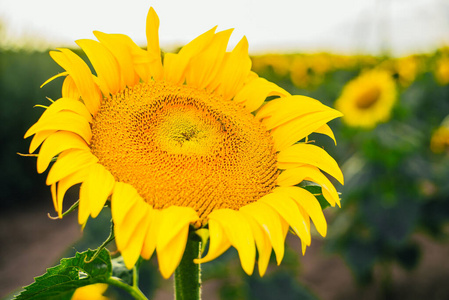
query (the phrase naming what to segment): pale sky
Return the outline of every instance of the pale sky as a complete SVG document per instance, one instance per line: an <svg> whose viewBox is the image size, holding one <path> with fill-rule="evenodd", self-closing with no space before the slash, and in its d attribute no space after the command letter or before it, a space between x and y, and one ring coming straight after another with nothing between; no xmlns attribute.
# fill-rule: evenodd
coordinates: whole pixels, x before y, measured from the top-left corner
<svg viewBox="0 0 449 300"><path fill-rule="evenodd" d="M328 51L342 53L356 53L361 52L378 54L387 44L394 54L401 55L416 52L429 52L440 46L449 44L449 1L445 0L263 0L162 0L158 1L140 0L78 0L74 1L54 0L0 0L0 19L2 26L1 38L3 45L20 44L24 40L36 47L45 47L76 46L75 40L85 38L94 38L92 31L97 30L109 33L122 33L128 35L139 45L145 46L145 20L149 7L153 6L160 18L160 32L161 47L169 50L174 46L182 45L217 24L219 30L235 28L231 42L234 46L244 34L249 40L251 53L276 52L297 52Z"/></svg>

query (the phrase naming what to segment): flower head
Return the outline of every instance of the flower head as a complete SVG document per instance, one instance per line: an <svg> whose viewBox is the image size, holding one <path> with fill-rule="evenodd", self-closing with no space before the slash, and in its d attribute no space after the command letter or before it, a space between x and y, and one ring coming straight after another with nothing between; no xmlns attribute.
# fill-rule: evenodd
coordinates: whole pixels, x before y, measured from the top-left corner
<svg viewBox="0 0 449 300"><path fill-rule="evenodd" d="M313 194L297 185L305 179L321 184L324 197L331 205L340 204L337 191L323 171L343 183L343 176L335 160L319 147L307 142L307 136L314 132L335 137L326 123L342 114L311 98L291 95L283 89L252 72L247 40L243 38L230 53L226 51L231 30L216 32L214 28L197 37L176 53L166 53L162 62L158 37L159 18L151 8L147 18L147 49L143 50L125 35L94 32L98 40L77 40L95 70L95 76L84 61L68 49L51 50L50 55L66 71L56 76L65 76L61 98L50 105L35 124L27 132L25 137L34 135L30 147L30 154L40 146L36 168L40 174L47 169L53 157L58 156L48 174L47 183L51 188L55 209L62 216L64 195L69 187L81 182L79 201L79 224L85 224L89 217L95 218L110 198L117 247L128 268L132 268L139 256L148 259L156 252L162 275L167 278L174 272L183 256L189 229L209 228L209 251L196 262L212 261L233 245L238 251L243 269L249 274L253 272L257 250L260 275L264 274L273 249L280 264L284 253L284 240L289 228L301 239L304 251L311 241L310 218L321 235L326 235L327 225L319 203ZM272 95L275 99L265 102Z"/></svg>
<svg viewBox="0 0 449 300"><path fill-rule="evenodd" d="M89 285L76 289L76 290L71 299L72 300L108 300L109 298L105 296L103 296L103 293L107 290L108 286L107 284L99 283L95 284Z"/></svg>
<svg viewBox="0 0 449 300"><path fill-rule="evenodd" d="M396 101L396 87L393 79L388 71L380 70L370 70L362 74L345 85L340 96L335 103L336 109L340 110L344 115L343 119L349 126L367 128L367 129L374 128L378 123L388 121L392 108Z"/></svg>

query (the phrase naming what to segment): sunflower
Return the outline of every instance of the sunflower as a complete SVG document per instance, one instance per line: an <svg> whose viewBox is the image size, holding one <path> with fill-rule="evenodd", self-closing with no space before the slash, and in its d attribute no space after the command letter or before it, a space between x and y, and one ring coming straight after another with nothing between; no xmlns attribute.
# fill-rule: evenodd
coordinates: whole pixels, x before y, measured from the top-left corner
<svg viewBox="0 0 449 300"><path fill-rule="evenodd" d="M40 146L37 161L38 174L44 172L56 156L46 180L51 189L55 209L62 218L64 194L72 186L80 183L78 221L82 225L99 214L106 202L110 201L116 244L128 268L133 268L139 256L148 260L156 251L161 274L168 279L179 264L184 252L189 230L209 230L209 246L207 254L195 261L200 263L211 261L232 246L237 249L243 269L248 275L253 273L257 250L259 271L263 276L273 249L279 265L283 257L285 237L290 228L301 239L303 252L311 241L310 219L322 236L326 236L327 224L316 196L297 185L305 179L321 185L324 197L333 206L340 205L338 192L323 171L343 183L342 173L334 159L321 148L307 141L307 136L314 132L335 137L326 123L342 114L311 98L291 95L283 89L252 72L247 40L244 36L231 52L225 51L232 29L218 32L213 28L193 40L176 53L166 53L162 60L158 36L159 18L151 7L146 22L147 49L143 50L125 35L94 32L98 41L83 39L76 42L87 55L95 71L94 76L87 64L69 49L51 50L50 55L65 71L51 78L47 82L59 76L65 76L62 88L62 97L48 106L40 118L25 134L25 138L34 135L29 148L31 154Z"/></svg>
<svg viewBox="0 0 449 300"><path fill-rule="evenodd" d="M392 108L396 101L396 88L395 83L391 75L388 71L374 69L361 74L360 76L347 83L340 96L335 103L336 109L341 111L344 115L343 120L350 126L357 127L361 127L369 129L375 127L378 123L388 121Z"/></svg>

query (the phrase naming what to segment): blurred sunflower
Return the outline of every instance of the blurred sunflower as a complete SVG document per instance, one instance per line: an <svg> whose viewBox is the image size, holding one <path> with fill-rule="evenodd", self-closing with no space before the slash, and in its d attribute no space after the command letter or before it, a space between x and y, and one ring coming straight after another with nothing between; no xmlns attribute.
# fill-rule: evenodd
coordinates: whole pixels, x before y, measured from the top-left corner
<svg viewBox="0 0 449 300"><path fill-rule="evenodd" d="M449 127L444 126L440 126L432 135L430 143L430 147L432 152L437 153L442 153L445 151L449 150Z"/></svg>
<svg viewBox="0 0 449 300"><path fill-rule="evenodd" d="M331 205L340 204L336 188L321 171L328 173L343 184L343 176L335 160L321 148L306 142L296 143L315 131L336 138L326 123L342 114L311 98L291 95L283 89L251 72L247 41L245 36L230 53L226 51L231 30L216 32L214 28L197 37L176 53L166 53L162 64L158 35L159 19L151 7L147 17L147 50L143 50L125 35L94 32L98 40L78 40L77 44L85 51L97 75L92 74L86 63L68 48L50 52L51 57L66 71L51 78L47 82L59 76L66 76L62 88L62 97L51 104L36 123L25 133L25 138L34 135L30 145L30 154L40 146L36 168L40 174L47 169L53 158L57 157L48 174L46 183L50 186L56 211L62 217L64 195L71 186L81 182L79 200L79 224L85 224L90 216L95 219L110 198L116 243L128 268L132 268L140 255L148 260L156 250L161 273L166 279L173 273L183 256L190 226L194 229L207 227L209 231L209 249L207 255L196 262L200 263L214 260L231 246L237 248L243 269L249 274L253 272L257 249L260 275L264 274L273 249L280 264L284 254L284 241L289 228L301 239L304 251L311 241L310 218L321 235L326 236L327 225L318 200L307 189L296 186L305 179L320 184L325 198ZM264 103L267 96L278 96L274 100Z"/></svg>
<svg viewBox="0 0 449 300"><path fill-rule="evenodd" d="M344 115L343 120L350 126L367 128L367 129L375 127L380 122L384 122L389 119L392 108L396 101L396 88L395 83L389 72L381 70L369 70L346 84L340 96L335 103L336 109L341 111Z"/></svg>
<svg viewBox="0 0 449 300"><path fill-rule="evenodd" d="M103 296L103 293L107 290L108 286L107 284L99 283L98 284L94 284L86 286L76 289L76 290L71 299L72 300L107 300L110 298Z"/></svg>
<svg viewBox="0 0 449 300"><path fill-rule="evenodd" d="M434 72L435 77L437 81L440 85L445 85L449 84L449 56L441 56L436 62L436 66Z"/></svg>

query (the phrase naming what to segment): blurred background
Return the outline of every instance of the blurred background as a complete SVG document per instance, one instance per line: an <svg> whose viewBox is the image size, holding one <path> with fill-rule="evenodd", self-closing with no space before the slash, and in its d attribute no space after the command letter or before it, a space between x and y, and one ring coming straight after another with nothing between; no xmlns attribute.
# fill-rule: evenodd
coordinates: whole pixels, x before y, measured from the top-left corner
<svg viewBox="0 0 449 300"><path fill-rule="evenodd" d="M99 246L108 235L110 215L107 209L81 232L74 213L61 220L51 220L46 213L54 215L49 188L45 184L46 174L36 174L35 157L22 157L17 153L28 153L29 140L23 140L24 133L40 116L43 109L35 106L49 103L46 98L59 99L62 80L39 88L44 81L63 70L47 55L50 48L69 47L85 58L74 42L78 38L94 38L92 30L126 34L145 48L145 18L150 6L154 7L161 21L160 34L163 51L173 51L203 32L218 24L220 29L235 28L231 43L233 47L244 34L248 37L255 72L294 94L307 95L344 111L345 118L329 122L339 145L320 135L311 137L337 160L345 176L345 186L336 185L342 199L342 207L325 209L329 227L328 235L324 240L317 235L303 258L296 237L288 237L286 257L279 268L273 260L265 277L247 276L242 272L235 250L229 250L219 259L203 265L204 299L449 299L449 262L449 127L449 2L442 0L371 0L263 1L239 0L217 1L75 1L22 1L0 0L0 163L0 298L5 298L58 262L61 257ZM172 282L161 279L154 258L142 266L142 288L151 299L172 299ZM119 292L111 289L106 294L112 299L126 299ZM66 203L77 200L77 189L73 188Z"/></svg>

